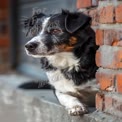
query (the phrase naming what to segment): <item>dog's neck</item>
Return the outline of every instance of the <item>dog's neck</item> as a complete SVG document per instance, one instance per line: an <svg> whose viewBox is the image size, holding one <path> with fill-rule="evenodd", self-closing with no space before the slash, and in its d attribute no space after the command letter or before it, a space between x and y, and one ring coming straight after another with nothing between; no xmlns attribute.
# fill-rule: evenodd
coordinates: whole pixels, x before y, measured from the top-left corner
<svg viewBox="0 0 122 122"><path fill-rule="evenodd" d="M57 53L53 55L47 56L41 58L41 63L43 66L46 65L44 66L49 65L47 66L51 65L49 66L54 68L51 69L62 69L69 68L70 71L72 68L76 68L74 69L78 70L79 64L79 59L76 58L72 52L63 52L61 53Z"/></svg>

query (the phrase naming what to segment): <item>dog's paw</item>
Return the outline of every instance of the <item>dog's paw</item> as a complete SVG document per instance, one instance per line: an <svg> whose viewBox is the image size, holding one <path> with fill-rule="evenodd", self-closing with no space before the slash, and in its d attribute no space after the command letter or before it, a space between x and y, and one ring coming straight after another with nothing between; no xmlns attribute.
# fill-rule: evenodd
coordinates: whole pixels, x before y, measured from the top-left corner
<svg viewBox="0 0 122 122"><path fill-rule="evenodd" d="M68 109L68 114L70 114L72 116L77 116L82 115L88 113L88 111L86 107L87 106L83 106L78 105L74 106L73 107Z"/></svg>

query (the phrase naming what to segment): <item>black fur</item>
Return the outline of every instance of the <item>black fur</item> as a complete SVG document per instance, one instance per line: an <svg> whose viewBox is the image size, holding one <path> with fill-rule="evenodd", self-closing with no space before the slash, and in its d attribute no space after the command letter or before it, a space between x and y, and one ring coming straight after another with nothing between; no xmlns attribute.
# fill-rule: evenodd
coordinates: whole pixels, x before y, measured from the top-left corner
<svg viewBox="0 0 122 122"><path fill-rule="evenodd" d="M95 61L95 57L96 51L98 48L98 46L96 46L95 41L95 32L89 27L91 26L86 26L83 30L79 30L76 35L76 36L79 40L75 47L74 46L74 50L73 52L76 57L80 59L79 64L79 69L77 72L74 68L69 72L68 70L66 73L66 69L62 70L65 71L64 74L65 77L70 79L71 77L76 85L80 85L80 84L92 79L95 78L96 69L97 71L98 67L96 65ZM68 77L69 75L67 74L70 74L70 77ZM82 42L80 41L81 39L82 41Z"/></svg>
<svg viewBox="0 0 122 122"><path fill-rule="evenodd" d="M82 28L89 24L91 20L91 18L90 17L85 15L78 12L76 13L71 13L73 14L68 13L65 19L65 26L66 30L70 33L74 33L75 32L81 28Z"/></svg>
<svg viewBox="0 0 122 122"><path fill-rule="evenodd" d="M51 71L49 70L55 71L57 68L53 66L51 65L53 64L50 64L46 57L42 57L40 60L41 66L41 68L47 71Z"/></svg>
<svg viewBox="0 0 122 122"><path fill-rule="evenodd" d="M19 86L20 89L29 89L27 90L32 89L34 90L35 89L52 89L52 86L50 84L49 85L47 81L43 81L35 82L34 81L30 82L24 83Z"/></svg>

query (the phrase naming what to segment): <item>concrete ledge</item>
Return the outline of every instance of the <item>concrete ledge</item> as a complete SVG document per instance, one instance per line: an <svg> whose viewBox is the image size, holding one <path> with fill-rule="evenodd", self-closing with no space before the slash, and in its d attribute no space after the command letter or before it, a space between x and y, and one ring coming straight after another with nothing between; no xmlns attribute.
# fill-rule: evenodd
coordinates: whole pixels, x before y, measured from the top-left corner
<svg viewBox="0 0 122 122"><path fill-rule="evenodd" d="M3 122L120 122L120 120L116 118L97 111L85 115L80 117L72 117L69 115L68 115L66 110L61 106L59 104L52 91L50 90L38 90L34 91L30 90L26 91L20 90L15 87L17 85L10 85L14 83L9 83L4 80L0 78L0 121ZM10 79L8 78L10 77L6 76L7 79Z"/></svg>

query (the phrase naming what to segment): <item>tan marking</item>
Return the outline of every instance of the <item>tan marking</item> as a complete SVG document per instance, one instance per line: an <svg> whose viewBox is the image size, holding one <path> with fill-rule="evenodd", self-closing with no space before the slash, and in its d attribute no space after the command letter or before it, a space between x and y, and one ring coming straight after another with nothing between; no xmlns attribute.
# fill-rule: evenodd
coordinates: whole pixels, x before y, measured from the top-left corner
<svg viewBox="0 0 122 122"><path fill-rule="evenodd" d="M69 40L69 44L62 44L57 46L59 50L59 51L64 52L71 52L73 50L74 46L77 42L77 38L72 36Z"/></svg>
<svg viewBox="0 0 122 122"><path fill-rule="evenodd" d="M69 40L70 41L70 45L73 45L77 43L77 38L72 36Z"/></svg>
<svg viewBox="0 0 122 122"><path fill-rule="evenodd" d="M58 45L59 50L62 52L71 52L73 48L73 46L65 45L67 44L61 44L63 45Z"/></svg>

